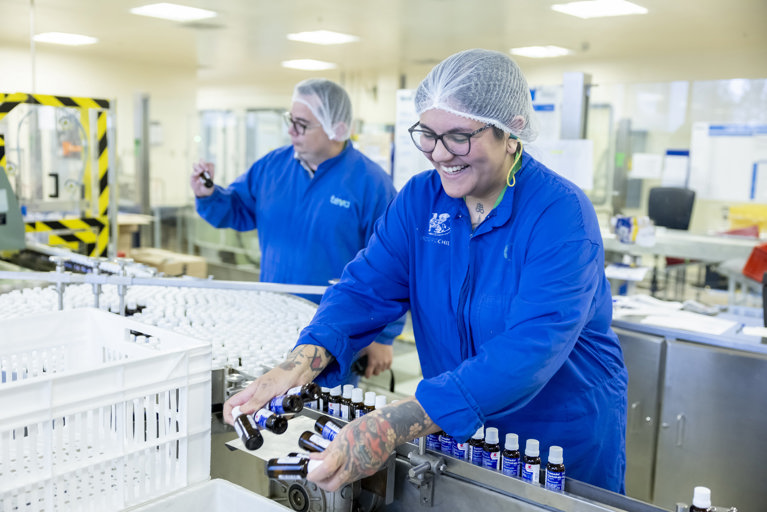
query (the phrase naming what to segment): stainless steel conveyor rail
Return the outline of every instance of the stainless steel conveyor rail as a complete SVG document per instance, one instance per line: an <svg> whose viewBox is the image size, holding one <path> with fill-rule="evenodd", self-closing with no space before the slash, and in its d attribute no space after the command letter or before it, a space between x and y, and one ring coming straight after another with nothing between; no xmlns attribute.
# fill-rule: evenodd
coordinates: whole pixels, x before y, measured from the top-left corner
<svg viewBox="0 0 767 512"><path fill-rule="evenodd" d="M104 285L113 285L117 287L120 302L119 307L120 314L125 314L125 295L128 286L154 286L180 288L195 288L252 291L313 295L322 295L328 287L322 286L240 281L225 281L221 280L178 277L147 277L128 275L125 269L126 262L118 260L119 270L117 274L108 274L96 272L85 274L72 273L64 270L58 259L54 258L57 263L57 270L49 272L9 271L0 271L0 279L45 282L55 284L59 299L59 310L63 309L63 293L66 285L77 284L89 284L93 286L94 292L94 306L98 308L98 299L100 287Z"/></svg>

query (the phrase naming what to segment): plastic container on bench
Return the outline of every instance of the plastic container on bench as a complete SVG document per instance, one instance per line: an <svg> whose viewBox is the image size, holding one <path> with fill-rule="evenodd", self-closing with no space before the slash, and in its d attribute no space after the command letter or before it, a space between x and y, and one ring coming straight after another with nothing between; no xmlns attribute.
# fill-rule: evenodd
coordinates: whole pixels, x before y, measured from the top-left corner
<svg viewBox="0 0 767 512"><path fill-rule="evenodd" d="M209 479L210 455L211 349L208 343L94 309L79 309L0 321L0 511L120 510Z"/></svg>

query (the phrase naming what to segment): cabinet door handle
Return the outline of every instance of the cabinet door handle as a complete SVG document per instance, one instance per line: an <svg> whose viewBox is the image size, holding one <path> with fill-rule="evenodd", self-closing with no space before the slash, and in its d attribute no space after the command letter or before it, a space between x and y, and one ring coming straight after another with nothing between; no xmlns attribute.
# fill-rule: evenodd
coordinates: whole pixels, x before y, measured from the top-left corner
<svg viewBox="0 0 767 512"><path fill-rule="evenodd" d="M676 446L680 447L683 446L683 441L685 433L686 421L686 417L684 413L679 413L676 417L677 422L676 441Z"/></svg>
<svg viewBox="0 0 767 512"><path fill-rule="evenodd" d="M641 426L641 419L639 415L639 410L640 402L637 401L630 404L630 410L629 414L631 415L631 422L630 426L633 433L639 430Z"/></svg>

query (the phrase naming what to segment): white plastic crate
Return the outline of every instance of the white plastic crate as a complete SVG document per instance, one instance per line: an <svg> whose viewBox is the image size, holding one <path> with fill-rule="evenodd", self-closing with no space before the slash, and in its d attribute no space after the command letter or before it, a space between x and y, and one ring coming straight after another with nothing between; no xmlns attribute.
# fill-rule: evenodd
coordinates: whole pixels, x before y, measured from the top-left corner
<svg viewBox="0 0 767 512"><path fill-rule="evenodd" d="M195 485L149 503L130 509L130 512L190 512L194 511L217 512L249 511L256 512L283 512L292 510L279 503L225 480L214 479L207 482Z"/></svg>
<svg viewBox="0 0 767 512"><path fill-rule="evenodd" d="M211 349L208 343L94 309L78 309L0 322L0 511L48 512L55 510L117 510L140 504L186 486L209 479L210 455ZM133 331L151 336L135 342Z"/></svg>

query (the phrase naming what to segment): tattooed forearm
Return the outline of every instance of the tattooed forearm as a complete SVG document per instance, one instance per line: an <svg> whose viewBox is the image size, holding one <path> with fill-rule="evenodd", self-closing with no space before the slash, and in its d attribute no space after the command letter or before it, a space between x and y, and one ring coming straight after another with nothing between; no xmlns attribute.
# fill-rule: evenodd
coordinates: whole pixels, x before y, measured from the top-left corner
<svg viewBox="0 0 767 512"><path fill-rule="evenodd" d="M413 398L392 406L381 409L382 414L394 431L398 445L413 439L439 430L419 403Z"/></svg>
<svg viewBox="0 0 767 512"><path fill-rule="evenodd" d="M344 472L349 476L349 480L355 480L372 474L385 464L395 447L401 444L426 434L438 431L439 427L435 425L414 397L372 412L349 424L343 431L343 440L339 447L343 452L345 463Z"/></svg>
<svg viewBox="0 0 767 512"><path fill-rule="evenodd" d="M330 353L322 347L314 345L300 345L289 354L286 358L277 368L287 371L292 371L298 368L304 368L307 373L306 376L309 381L313 380L333 359Z"/></svg>

